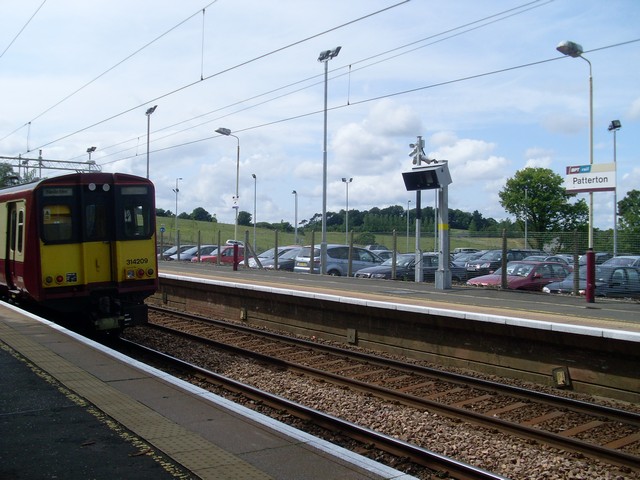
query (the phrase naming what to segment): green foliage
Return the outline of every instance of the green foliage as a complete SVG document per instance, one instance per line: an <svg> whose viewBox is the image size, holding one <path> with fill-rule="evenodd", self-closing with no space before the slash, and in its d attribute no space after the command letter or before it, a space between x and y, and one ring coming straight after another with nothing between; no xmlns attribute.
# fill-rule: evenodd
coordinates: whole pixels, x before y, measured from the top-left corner
<svg viewBox="0 0 640 480"><path fill-rule="evenodd" d="M16 175L13 170L13 168L10 164L4 163L0 163L0 186L7 186L11 185L15 183Z"/></svg>
<svg viewBox="0 0 640 480"><path fill-rule="evenodd" d="M572 231L584 226L588 219L588 208L583 199L573 204L568 201L575 195L567 194L563 186L563 178L549 169L541 168L526 168L517 172L513 178L508 179L503 190L499 192L500 202L507 212L515 216L522 229L526 218L529 230L537 232L561 232ZM536 248L542 248L543 244L538 244Z"/></svg>
<svg viewBox="0 0 640 480"><path fill-rule="evenodd" d="M239 211L238 214L238 225L245 226L252 226L252 216L249 212L243 211Z"/></svg>
<svg viewBox="0 0 640 480"><path fill-rule="evenodd" d="M201 207L196 207L193 211L190 216L193 220L210 222L213 218L210 213L205 210L205 209Z"/></svg>
<svg viewBox="0 0 640 480"><path fill-rule="evenodd" d="M635 189L628 192L624 199L620 200L618 204L619 224L622 231L632 233L640 234L640 190L635 190Z"/></svg>

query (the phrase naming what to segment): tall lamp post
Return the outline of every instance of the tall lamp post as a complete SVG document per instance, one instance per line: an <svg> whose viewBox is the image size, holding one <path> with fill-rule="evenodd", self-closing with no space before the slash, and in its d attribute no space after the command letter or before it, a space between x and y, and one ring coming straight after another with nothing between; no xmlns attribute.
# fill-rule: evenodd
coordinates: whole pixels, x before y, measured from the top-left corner
<svg viewBox="0 0 640 480"><path fill-rule="evenodd" d="M349 224L348 226L349 204L349 185L353 180L353 178L348 178L348 179L343 177L341 182L344 182L346 186L346 200L345 223L345 244L349 244L348 238Z"/></svg>
<svg viewBox="0 0 640 480"><path fill-rule="evenodd" d="M298 245L298 194L296 190L293 190L292 193L294 196L294 229L294 243Z"/></svg>
<svg viewBox="0 0 640 480"><path fill-rule="evenodd" d="M150 136L150 119L151 115L156 111L157 105L154 106L147 109L145 114L147 117L147 141L146 164L146 178L149 179L150 172L149 159Z"/></svg>
<svg viewBox="0 0 640 480"><path fill-rule="evenodd" d="M178 192L179 194L178 182L183 179L180 177L176 179L176 186L173 190L175 193L176 198L175 203L175 244L177 247L178 243Z"/></svg>
<svg viewBox="0 0 640 480"><path fill-rule="evenodd" d="M222 127L215 130L216 133L227 136L231 136L237 139L237 158L236 181L236 185L234 201L235 216L234 239L236 241L238 236L237 232L238 228L239 190L239 172L240 150L240 142L237 136L232 134L230 129Z"/></svg>
<svg viewBox="0 0 640 480"><path fill-rule="evenodd" d="M613 253L614 257L617 256L617 172L615 170L616 178L616 184L614 190L614 226L613 249ZM614 167L617 171L616 159L616 132L621 128L621 124L619 120L612 120L608 128L609 131L613 131L613 157Z"/></svg>
<svg viewBox="0 0 640 480"><path fill-rule="evenodd" d="M323 51L319 54L318 61L324 64L324 129L323 152L323 172L322 225L321 254L321 273L326 275L327 235L327 214L326 210L327 206L327 108L328 86L328 62L339 54L341 47L339 46L332 50L327 50Z"/></svg>
<svg viewBox="0 0 640 480"><path fill-rule="evenodd" d="M253 220L253 245L254 253L256 250L256 209L257 187L257 177L255 173L252 173L252 177L254 180L254 199Z"/></svg>
<svg viewBox="0 0 640 480"><path fill-rule="evenodd" d="M525 187L525 202L524 223L524 235L525 249L529 248L528 247L528 189L529 188Z"/></svg>
<svg viewBox="0 0 640 480"><path fill-rule="evenodd" d="M589 66L589 145L589 155L590 165L593 165L593 89L592 66L590 61L583 56L583 49L581 45L571 41L563 41L555 48L562 54L576 58L581 58L587 62ZM588 244L588 248L593 250L593 192L589 192L589 209Z"/></svg>
<svg viewBox="0 0 640 480"><path fill-rule="evenodd" d="M409 253L409 244L410 214L410 206L411 200L407 200L407 224L406 243L406 252Z"/></svg>

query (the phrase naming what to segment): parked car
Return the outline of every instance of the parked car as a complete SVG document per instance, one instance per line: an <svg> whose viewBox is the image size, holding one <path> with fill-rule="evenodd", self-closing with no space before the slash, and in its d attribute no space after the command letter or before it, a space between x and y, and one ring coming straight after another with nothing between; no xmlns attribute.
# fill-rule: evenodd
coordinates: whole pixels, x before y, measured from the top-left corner
<svg viewBox="0 0 640 480"><path fill-rule="evenodd" d="M170 260L170 257L178 252L178 246L174 246L165 250L162 254L158 255L158 259L165 260ZM185 251L194 247L194 245L190 244L186 244L188 245L180 245L179 250L181 254Z"/></svg>
<svg viewBox="0 0 640 480"><path fill-rule="evenodd" d="M596 265L599 265L612 258L613 258L613 254L612 253L604 252L595 252L595 261ZM579 264L581 265L585 265L586 263L587 255L585 254L580 256L579 260Z"/></svg>
<svg viewBox="0 0 640 480"><path fill-rule="evenodd" d="M348 272L349 254L350 249L348 245L331 244L327 246L327 258L326 273L330 275L339 276L347 276ZM319 273L321 270L320 261L321 251L320 246L315 246L313 254L311 252L311 247L307 246L302 248L295 262L294 271L301 273ZM352 252L352 271L382 263L382 259L370 251L366 249L358 247L353 247ZM313 261L313 269L310 267Z"/></svg>
<svg viewBox="0 0 640 480"><path fill-rule="evenodd" d="M361 278L392 279L393 258L390 258L383 261L381 264L360 269L354 273L354 277ZM407 280L415 277L415 254L400 254L396 256L396 279Z"/></svg>
<svg viewBox="0 0 640 480"><path fill-rule="evenodd" d="M393 252L394 251L382 249L384 250L370 250L383 260L385 260L389 259L393 256Z"/></svg>
<svg viewBox="0 0 640 480"><path fill-rule="evenodd" d="M627 266L601 265L595 266L595 295L609 297L640 298L640 273L636 268ZM573 293L574 276L575 271L562 281L549 284L543 288L543 292L548 293ZM586 266L581 266L578 272L579 278L579 294L584 296L586 289Z"/></svg>
<svg viewBox="0 0 640 480"><path fill-rule="evenodd" d="M454 248L453 252L454 254L463 253L474 253L479 251L479 249L474 248L456 247L458 248Z"/></svg>
<svg viewBox="0 0 640 480"><path fill-rule="evenodd" d="M199 249L197 246L188 249L180 253L179 261L191 261L193 258L198 256L198 252L202 256L211 255L219 247L216 245L201 245ZM176 252L176 254L170 256L167 260L178 260L178 256Z"/></svg>
<svg viewBox="0 0 640 480"><path fill-rule="evenodd" d="M218 248L215 252L210 255L200 257L200 262L217 263L219 256L220 258L220 263L225 264L232 264L234 261L234 245L225 245ZM241 263L244 259L244 246L238 246L238 256L237 261ZM191 262L198 262L198 256L192 258Z"/></svg>
<svg viewBox="0 0 640 480"><path fill-rule="evenodd" d="M543 287L547 284L564 280L571 272L571 268L564 263L527 261L519 261L509 262L506 267L507 273L507 288L511 289L520 290L541 291ZM467 285L478 286L491 286L496 287L501 286L502 280L502 270L500 267L492 274L476 277L467 281Z"/></svg>
<svg viewBox="0 0 640 480"><path fill-rule="evenodd" d="M476 260L484 255L488 250L481 250L476 252L463 252L454 254L452 260L453 263L458 266L464 267L466 268L468 262Z"/></svg>
<svg viewBox="0 0 640 480"><path fill-rule="evenodd" d="M289 250L278 257L277 270L290 271L292 272L294 269L296 257L299 255L303 247L299 246ZM262 262L265 269L276 269L275 263L275 259L271 259Z"/></svg>
<svg viewBox="0 0 640 480"><path fill-rule="evenodd" d="M502 266L502 249L490 250L488 251L478 259L468 262L466 267L468 277L475 277L483 275L487 275L493 273ZM543 252L532 250L509 249L507 252L507 262L521 260L530 255L542 255Z"/></svg>
<svg viewBox="0 0 640 480"><path fill-rule="evenodd" d="M396 280L414 281L415 277L415 254L401 254L397 255L396 268ZM379 265L365 268L355 272L354 276L358 278L368 278L391 279L392 267L392 259L388 259ZM439 258L437 254L429 252L423 254L422 264L424 281L434 281L436 272L439 264ZM462 267L457 266L451 263L450 266L452 280L460 282L466 280L466 270Z"/></svg>
<svg viewBox="0 0 640 480"><path fill-rule="evenodd" d="M260 263L264 268L265 263L274 260L276 250L275 247L265 251L261 253L257 256ZM278 257L293 249L301 247L295 245L286 246L278 247ZM255 258L251 256L248 260L248 266L251 268L259 268Z"/></svg>
<svg viewBox="0 0 640 480"><path fill-rule="evenodd" d="M610 265L617 266L629 266L637 268L640 268L640 256L636 255L625 255L621 256L613 257L601 264L604 266Z"/></svg>
<svg viewBox="0 0 640 480"><path fill-rule="evenodd" d="M380 244L369 244L371 245L366 245L364 248L368 250L389 250L388 247L385 246Z"/></svg>
<svg viewBox="0 0 640 480"><path fill-rule="evenodd" d="M541 261L561 263L567 265L572 266L573 262L571 256L563 255L552 255L548 256L544 255L532 255L524 258L523 261Z"/></svg>

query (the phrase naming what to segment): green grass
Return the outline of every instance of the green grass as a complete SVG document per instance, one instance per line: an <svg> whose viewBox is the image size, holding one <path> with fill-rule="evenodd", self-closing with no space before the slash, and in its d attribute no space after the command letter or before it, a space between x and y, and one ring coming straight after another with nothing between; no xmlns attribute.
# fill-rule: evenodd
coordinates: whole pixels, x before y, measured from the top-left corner
<svg viewBox="0 0 640 480"><path fill-rule="evenodd" d="M214 223L183 219L178 219L178 227L181 244L197 244L199 239L200 244L218 244L218 239L223 243L228 239L234 239L234 224ZM494 237L485 237L469 236L467 231L450 230L450 246L451 250L457 247L484 249L501 247L501 239ZM157 234L158 242L162 241L163 245L173 245L175 241L175 219L167 217L157 217ZM256 237L257 251L261 252L273 247L276 242L276 231L262 228L256 228ZM424 232L420 240L420 248L424 251L434 251L434 232ZM238 226L238 239L253 244L253 227ZM277 243L281 246L295 243L294 232L277 232ZM345 244L345 231L337 232L327 231L327 243ZM375 242L393 248L393 235L389 233L377 233L375 237ZM400 252L407 252L407 240L406 231L396 234L396 249ZM300 229L298 235L301 243L307 245L311 243L312 232ZM409 232L408 252L415 252L415 229ZM321 231L316 231L314 235L314 242L317 246L321 240ZM509 247L516 248L523 246L515 243ZM164 235L159 231L163 225L165 229Z"/></svg>

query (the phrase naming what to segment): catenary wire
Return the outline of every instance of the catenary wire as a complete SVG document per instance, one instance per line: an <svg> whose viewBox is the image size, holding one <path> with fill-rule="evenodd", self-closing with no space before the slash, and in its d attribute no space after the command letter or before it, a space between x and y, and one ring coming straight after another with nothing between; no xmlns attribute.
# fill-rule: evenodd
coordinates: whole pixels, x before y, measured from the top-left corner
<svg viewBox="0 0 640 480"><path fill-rule="evenodd" d="M555 0L547 0L541 4L541 0L535 0L530 2L447 30L380 53L355 62L347 66L336 68L333 72L347 68L349 72L339 75L335 75L331 78L337 78L401 56L443 41L492 24L550 3ZM177 126L248 102L298 85L306 83L322 76L322 74L318 74L257 95L252 96L191 118L157 129L154 133L173 128ZM161 137L154 136L154 142L159 141L229 116L299 92L318 85L323 82L316 82L298 89L282 94L232 112L228 114L211 119ZM384 58L379 58L389 54L417 44L443 36L446 36L415 48ZM119 154L138 147L131 147L104 155L103 159L110 156ZM134 138L101 148L104 150L133 141L136 139ZM352 70L352 65L357 65L375 59L380 59L375 62L370 63Z"/></svg>

